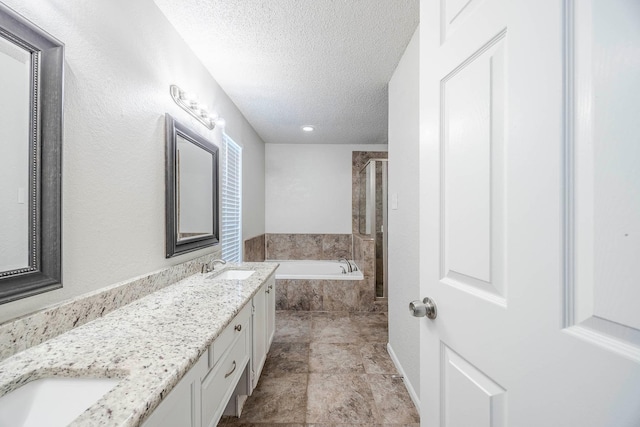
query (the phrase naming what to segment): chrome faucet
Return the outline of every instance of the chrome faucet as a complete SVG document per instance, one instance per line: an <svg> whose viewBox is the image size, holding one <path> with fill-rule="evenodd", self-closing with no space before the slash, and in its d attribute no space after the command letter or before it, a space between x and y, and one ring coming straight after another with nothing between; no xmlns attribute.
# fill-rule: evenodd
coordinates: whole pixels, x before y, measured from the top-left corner
<svg viewBox="0 0 640 427"><path fill-rule="evenodd" d="M344 261L347 265L348 269L346 270L350 273L354 271L353 268L352 263L351 265L350 261L345 258L342 258L338 260L340 262Z"/></svg>
<svg viewBox="0 0 640 427"><path fill-rule="evenodd" d="M227 263L225 260L221 259L215 259L209 262L210 263L203 264L201 271L202 273L206 273L211 272L215 270L215 264L219 264L223 265Z"/></svg>

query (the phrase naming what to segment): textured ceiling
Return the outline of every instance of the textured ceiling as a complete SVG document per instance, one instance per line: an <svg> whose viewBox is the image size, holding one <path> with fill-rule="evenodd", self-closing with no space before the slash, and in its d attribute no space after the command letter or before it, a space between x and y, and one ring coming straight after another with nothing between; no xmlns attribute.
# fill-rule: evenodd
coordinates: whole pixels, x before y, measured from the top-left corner
<svg viewBox="0 0 640 427"><path fill-rule="evenodd" d="M419 0L154 0L159 7L266 143L327 143L364 144L387 143L387 85L419 21ZM315 125L316 132L303 133L300 126L308 124Z"/></svg>

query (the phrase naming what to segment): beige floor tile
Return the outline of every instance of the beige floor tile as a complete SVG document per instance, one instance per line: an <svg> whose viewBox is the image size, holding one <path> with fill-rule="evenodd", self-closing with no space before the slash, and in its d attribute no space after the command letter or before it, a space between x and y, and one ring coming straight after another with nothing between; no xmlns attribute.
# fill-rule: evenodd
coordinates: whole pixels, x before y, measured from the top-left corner
<svg viewBox="0 0 640 427"><path fill-rule="evenodd" d="M398 424L407 423L419 423L419 416L402 380L398 379L394 379L391 375L367 375L368 379L378 411L381 414L383 423L394 423Z"/></svg>
<svg viewBox="0 0 640 427"><path fill-rule="evenodd" d="M276 311L276 329L274 338L274 342L293 342L306 343L310 341L311 337L311 314L308 312L282 311Z"/></svg>
<svg viewBox="0 0 640 427"><path fill-rule="evenodd" d="M306 423L342 423L375 424L378 416L372 393L368 385L367 375L343 374L334 375L328 374L311 374L309 376Z"/></svg>
<svg viewBox="0 0 640 427"><path fill-rule="evenodd" d="M320 313L313 313L311 325L311 342L337 343L350 343L361 342L358 326L352 321L348 313L344 312L324 312Z"/></svg>
<svg viewBox="0 0 640 427"><path fill-rule="evenodd" d="M263 374L253 394L246 402L241 416L238 422L247 423L304 423L307 403L307 374L289 374L274 376Z"/></svg>
<svg viewBox="0 0 640 427"><path fill-rule="evenodd" d="M278 311L276 317L276 336L269 352L258 387L247 401L241 419L224 417L219 426L235 427L420 427L417 412L401 380L392 380L390 374L397 372L386 350L388 317L386 313L310 312L291 311Z"/></svg>
<svg viewBox="0 0 640 427"><path fill-rule="evenodd" d="M397 371L387 351L386 343L366 343L361 346L360 350L363 360L365 372L369 374L396 374Z"/></svg>
<svg viewBox="0 0 640 427"><path fill-rule="evenodd" d="M309 363L309 372L316 373L365 373L362 357L360 351L360 344L344 343L322 343L314 342L310 344Z"/></svg>
<svg viewBox="0 0 640 427"><path fill-rule="evenodd" d="M264 375L276 375L292 373L309 373L309 344L304 342L300 343L294 342L274 342L271 346L263 370Z"/></svg>
<svg viewBox="0 0 640 427"><path fill-rule="evenodd" d="M231 418L224 418L217 426L224 427L226 426L231 427L307 427L307 425L302 423L243 423Z"/></svg>

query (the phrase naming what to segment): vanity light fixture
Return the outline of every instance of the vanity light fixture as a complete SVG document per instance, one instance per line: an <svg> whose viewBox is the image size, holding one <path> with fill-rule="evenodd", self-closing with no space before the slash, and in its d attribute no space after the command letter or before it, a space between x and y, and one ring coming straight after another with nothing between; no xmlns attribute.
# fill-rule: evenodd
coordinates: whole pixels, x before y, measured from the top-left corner
<svg viewBox="0 0 640 427"><path fill-rule="evenodd" d="M225 126L226 121L214 112L209 112L206 105L198 103L195 95L189 92L184 91L175 85L170 85L170 92L173 99L177 104L194 117L209 129L213 129L217 126L221 128Z"/></svg>
<svg viewBox="0 0 640 427"><path fill-rule="evenodd" d="M315 130L314 126L308 125L304 125L306 126L302 126L302 130L305 132L313 132Z"/></svg>

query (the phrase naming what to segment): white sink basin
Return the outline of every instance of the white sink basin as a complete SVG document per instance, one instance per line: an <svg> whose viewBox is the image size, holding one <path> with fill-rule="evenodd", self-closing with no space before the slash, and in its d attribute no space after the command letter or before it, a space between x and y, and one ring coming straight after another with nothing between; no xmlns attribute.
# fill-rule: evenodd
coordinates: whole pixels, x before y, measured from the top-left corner
<svg viewBox="0 0 640 427"><path fill-rule="evenodd" d="M66 426L118 384L119 379L99 378L45 378L30 382L0 398L0 426L32 427L39 426L55 427L60 426Z"/></svg>
<svg viewBox="0 0 640 427"><path fill-rule="evenodd" d="M251 276L256 271L246 270L227 270L220 274L215 277L216 279L231 280L244 280Z"/></svg>

